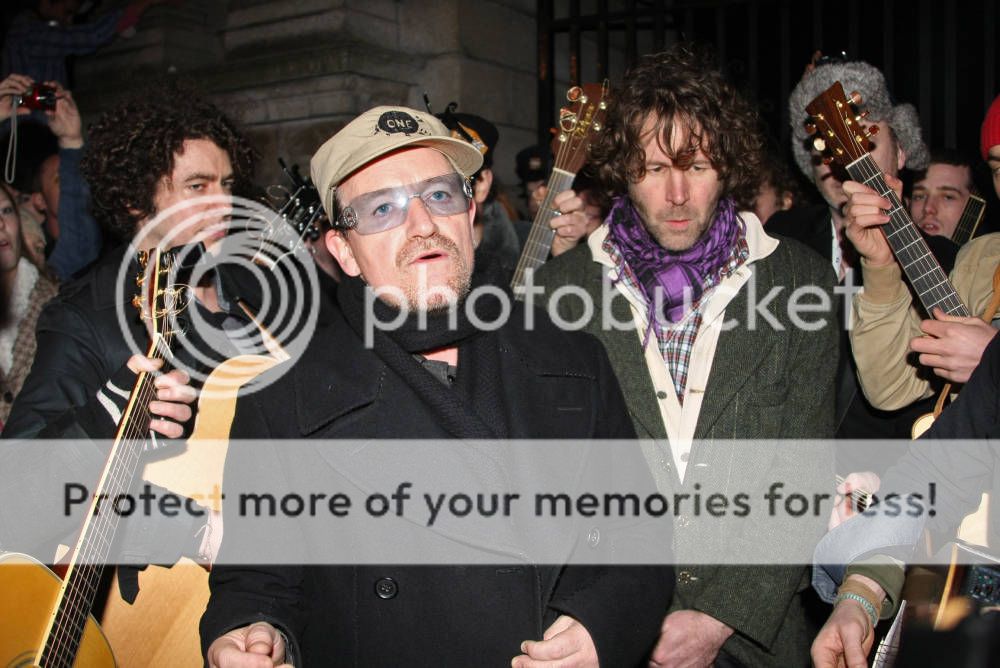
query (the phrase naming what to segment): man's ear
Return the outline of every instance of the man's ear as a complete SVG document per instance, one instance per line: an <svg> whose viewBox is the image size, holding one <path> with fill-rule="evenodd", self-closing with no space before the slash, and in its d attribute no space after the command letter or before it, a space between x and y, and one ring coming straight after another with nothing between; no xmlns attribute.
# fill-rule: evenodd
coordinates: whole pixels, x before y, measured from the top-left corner
<svg viewBox="0 0 1000 668"><path fill-rule="evenodd" d="M474 201L478 204L483 204L488 196L492 185L494 176L491 168L482 168L474 184Z"/></svg>
<svg viewBox="0 0 1000 668"><path fill-rule="evenodd" d="M794 204L794 197L792 193L788 191L783 191L780 198L780 206L781 210L787 210L791 209Z"/></svg>
<svg viewBox="0 0 1000 668"><path fill-rule="evenodd" d="M339 230L329 230L326 234L324 241L329 252L338 262L344 273L350 276L358 276L361 272L353 252L346 238L346 232Z"/></svg>
<svg viewBox="0 0 1000 668"><path fill-rule="evenodd" d="M906 160L907 156L905 151L902 146L901 142L894 138L896 144L897 152L897 161L898 171L902 171L906 164Z"/></svg>

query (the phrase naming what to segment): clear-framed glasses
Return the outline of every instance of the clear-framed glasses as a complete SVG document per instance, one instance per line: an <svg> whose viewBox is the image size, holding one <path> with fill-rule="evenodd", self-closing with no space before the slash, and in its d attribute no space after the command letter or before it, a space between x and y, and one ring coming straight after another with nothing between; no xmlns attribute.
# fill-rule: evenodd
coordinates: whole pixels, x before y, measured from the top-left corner
<svg viewBox="0 0 1000 668"><path fill-rule="evenodd" d="M454 215L468 211L472 195L471 181L455 172L396 187L377 190L357 196L343 208L337 222L338 226L344 229L353 229L363 235L373 234L393 229L406 221L408 208L413 199L419 198L431 215L446 216Z"/></svg>

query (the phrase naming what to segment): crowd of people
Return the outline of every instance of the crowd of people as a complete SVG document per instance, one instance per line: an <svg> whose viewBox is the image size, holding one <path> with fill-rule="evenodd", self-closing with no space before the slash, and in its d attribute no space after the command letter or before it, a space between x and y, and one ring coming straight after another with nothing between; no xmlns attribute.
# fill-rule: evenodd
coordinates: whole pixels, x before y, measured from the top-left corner
<svg viewBox="0 0 1000 668"><path fill-rule="evenodd" d="M549 194L547 147L528 147L517 156L522 206L498 183L493 156L501 133L486 117L450 107L440 115L392 104L365 110L315 150L309 170L324 216L262 275L253 260L221 262L187 282L189 305L181 318L184 346L167 365L146 351L156 314L128 308L141 270L135 252L196 246L221 257L243 232L238 204L254 194L255 150L225 112L173 81L116 104L86 131L58 60L73 50L50 50L52 63L11 72L0 83L0 117L19 120L16 169L0 189L0 372L6 503L0 503L0 549L46 555L80 529L72 519L22 526L39 481L67 469L80 480L99 480L110 441L136 410L129 393L145 373L155 376L155 396L142 396L150 448L171 457L171 440L187 437L204 416L197 402L212 368L253 348L277 356L267 383L239 393L229 438L264 441L265 448L229 450L225 484L282 482L294 488L335 474L320 450L284 447L287 439L623 440L619 465L638 464L651 486L669 499L707 489L733 497L754 471L840 494L837 519L781 538L783 550L816 549L816 563L724 565L702 558L735 540L683 514L663 530L672 546L659 563L414 565L383 558L357 564L246 564L259 541L314 543L319 538L295 527L263 538L232 503L196 514L149 517L147 526L128 525L120 539L129 555L154 564L165 554L211 564L211 596L199 626L206 665L218 667L324 663L552 666L864 666L881 620L892 619L925 516L901 530L877 512L850 518L852 493L934 479L961 500L937 517L933 529L946 537L997 483L997 356L994 274L1000 264L1000 236L983 223L974 237L954 240L971 196L1000 197L1000 96L984 115L980 159L925 144L915 108L894 101L881 71L866 62L826 59L807 68L788 100L794 162L819 197L813 204L761 132L757 112L701 51L677 46L642 58L614 87L605 124L572 188ZM808 104L835 83L859 93L872 159L892 193L859 182L821 155L806 128ZM919 447L901 446L889 467L869 472L867 444L803 458L795 448L773 448L767 461L716 443L736 440L907 439L915 416L930 410L947 383L954 398ZM882 228L897 213L893 198L903 200L929 267L940 266L967 312L923 311ZM552 229L548 258L529 283L543 299L508 287L526 245L534 243L531 218ZM87 49L132 26L153 2L146 0L103 18ZM591 547L628 544L631 528L585 529L581 541ZM17 103L40 82L54 90L55 105L34 114ZM143 595L135 570L120 567L121 594L129 601ZM982 447L943 454L935 439L982 439ZM34 438L65 439L57 452L32 450ZM27 64L34 37L7 43ZM298 349L271 335L288 329L305 339ZM803 285L812 327L797 317ZM976 185L988 167L995 193ZM991 521L987 544L995 549L1000 533Z"/></svg>

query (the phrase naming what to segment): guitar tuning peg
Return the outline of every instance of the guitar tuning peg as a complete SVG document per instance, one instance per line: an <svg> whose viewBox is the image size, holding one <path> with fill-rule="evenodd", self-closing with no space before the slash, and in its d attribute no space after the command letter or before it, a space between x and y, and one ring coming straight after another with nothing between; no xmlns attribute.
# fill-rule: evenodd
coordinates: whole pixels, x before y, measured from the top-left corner
<svg viewBox="0 0 1000 668"><path fill-rule="evenodd" d="M865 110L859 114L855 117L855 120L860 122L861 120L866 119L869 115L869 110Z"/></svg>
<svg viewBox="0 0 1000 668"><path fill-rule="evenodd" d="M592 127L595 132L600 132L602 129L602 125L598 122L592 123Z"/></svg>
<svg viewBox="0 0 1000 668"><path fill-rule="evenodd" d="M135 283L137 287L142 287L145 281L145 275L140 273L135 278Z"/></svg>
<svg viewBox="0 0 1000 668"><path fill-rule="evenodd" d="M867 136L871 137L879 133L880 129L878 125L871 125L867 130Z"/></svg>
<svg viewBox="0 0 1000 668"><path fill-rule="evenodd" d="M803 124L808 135L814 135L817 130L816 124L809 122Z"/></svg>
<svg viewBox="0 0 1000 668"><path fill-rule="evenodd" d="M133 298L131 302L132 306L141 312L142 308L142 299L141 295L137 294Z"/></svg>
<svg viewBox="0 0 1000 668"><path fill-rule="evenodd" d="M821 159L824 165L829 165L833 162L833 158L829 156L825 156Z"/></svg>
<svg viewBox="0 0 1000 668"><path fill-rule="evenodd" d="M825 142L822 138L818 137L813 140L813 146L815 150L821 153L826 150L826 146Z"/></svg>
<svg viewBox="0 0 1000 668"><path fill-rule="evenodd" d="M862 102L862 98L861 94L857 91L853 91L850 95L850 100L853 104L857 105Z"/></svg>

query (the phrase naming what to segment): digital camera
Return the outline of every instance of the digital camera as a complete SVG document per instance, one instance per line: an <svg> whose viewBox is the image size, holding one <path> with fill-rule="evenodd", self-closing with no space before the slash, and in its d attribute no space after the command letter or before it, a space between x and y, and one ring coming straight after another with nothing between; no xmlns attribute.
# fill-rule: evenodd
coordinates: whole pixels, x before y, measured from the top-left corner
<svg viewBox="0 0 1000 668"><path fill-rule="evenodd" d="M20 96L19 106L34 110L54 110L56 106L56 88L42 84L35 84L32 88Z"/></svg>

